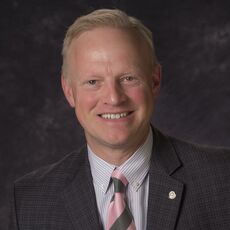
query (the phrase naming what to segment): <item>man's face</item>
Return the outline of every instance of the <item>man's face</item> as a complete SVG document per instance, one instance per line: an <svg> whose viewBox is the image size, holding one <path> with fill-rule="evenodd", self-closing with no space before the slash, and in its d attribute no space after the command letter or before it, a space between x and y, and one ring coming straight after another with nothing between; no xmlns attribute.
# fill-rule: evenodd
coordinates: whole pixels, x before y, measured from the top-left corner
<svg viewBox="0 0 230 230"><path fill-rule="evenodd" d="M149 131L151 115L153 108L154 100L159 90L160 80L160 68L155 66L154 70L150 68L146 47L129 33L119 29L104 27L90 30L83 33L77 38L73 40L69 48L68 59L68 74L69 80L62 79L62 85L66 96L71 106L75 108L76 115L85 132L87 142L93 151L99 154L103 159L103 154L109 150L121 150L125 152L134 151L143 143Z"/></svg>

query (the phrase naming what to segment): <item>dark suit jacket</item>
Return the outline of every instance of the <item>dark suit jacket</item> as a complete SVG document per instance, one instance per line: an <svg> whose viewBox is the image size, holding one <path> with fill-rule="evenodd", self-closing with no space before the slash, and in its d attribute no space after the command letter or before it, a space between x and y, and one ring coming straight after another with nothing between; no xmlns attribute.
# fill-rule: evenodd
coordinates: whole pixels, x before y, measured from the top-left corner
<svg viewBox="0 0 230 230"><path fill-rule="evenodd" d="M225 230L230 229L230 151L219 148L211 148L203 147L184 142L164 135L154 129L154 146L149 174L149 197L148 208L147 229L160 230L185 230L189 229L194 230ZM11 229L30 230L93 230L102 229L100 224L90 168L85 147L79 152L72 153L57 163L34 172L22 178L15 183L14 192L13 217L11 220ZM173 191L177 194L175 199L169 199L169 191Z"/></svg>

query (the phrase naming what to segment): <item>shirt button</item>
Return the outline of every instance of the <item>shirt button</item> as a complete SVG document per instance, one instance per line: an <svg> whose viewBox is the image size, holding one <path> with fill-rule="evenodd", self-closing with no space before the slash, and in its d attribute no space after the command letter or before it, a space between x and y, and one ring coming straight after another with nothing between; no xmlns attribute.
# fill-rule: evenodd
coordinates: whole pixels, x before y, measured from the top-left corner
<svg viewBox="0 0 230 230"><path fill-rule="evenodd" d="M176 193L174 191L170 191L169 193L169 197L168 195L169 199L171 199L172 200L176 198Z"/></svg>

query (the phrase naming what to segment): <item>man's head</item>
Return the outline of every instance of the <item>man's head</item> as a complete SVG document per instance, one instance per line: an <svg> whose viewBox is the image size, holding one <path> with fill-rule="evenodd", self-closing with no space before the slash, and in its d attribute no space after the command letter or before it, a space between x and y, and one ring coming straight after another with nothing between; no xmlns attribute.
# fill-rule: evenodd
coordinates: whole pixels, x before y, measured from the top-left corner
<svg viewBox="0 0 230 230"><path fill-rule="evenodd" d="M117 19L120 24L126 21L136 21L136 24L141 24L135 19L131 19L120 11L100 10L79 19L72 25L68 31L63 50L64 59L64 63L62 79L62 86L66 97L70 105L75 108L76 115L85 132L87 142L93 151L106 161L119 164L129 157L144 141L149 131L151 115L153 110L155 98L158 93L160 84L160 68L154 55L149 52L153 47L149 41L134 27L114 26ZM101 23L104 21L99 18L107 16L107 24L96 25L92 26L91 17ZM127 18L123 22L117 15L117 14ZM78 28L78 33L74 35L73 28ZM112 17L111 21L114 25L108 24L108 18ZM88 28L81 20L87 21ZM143 32L144 26L141 26Z"/></svg>

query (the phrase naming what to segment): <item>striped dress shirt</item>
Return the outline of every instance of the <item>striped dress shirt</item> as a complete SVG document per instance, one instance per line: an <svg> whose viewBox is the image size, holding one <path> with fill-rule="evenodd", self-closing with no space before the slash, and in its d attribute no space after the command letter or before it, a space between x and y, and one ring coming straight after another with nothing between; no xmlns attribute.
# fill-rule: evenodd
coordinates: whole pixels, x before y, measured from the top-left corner
<svg viewBox="0 0 230 230"><path fill-rule="evenodd" d="M111 175L115 168L117 168L122 172L129 182L126 193L128 205L133 215L135 224L137 230L145 230L147 225L148 192L149 188L149 178L148 173L150 165L150 161L152 150L153 143L152 130L150 129L148 136L146 140L143 145L139 147L137 151L127 160L121 166L117 167L106 162L97 156L93 152L88 145L88 155L92 174L97 203L98 210L100 215L100 220L105 230L107 216L107 212L110 201L114 191L113 187L110 180Z"/></svg>

